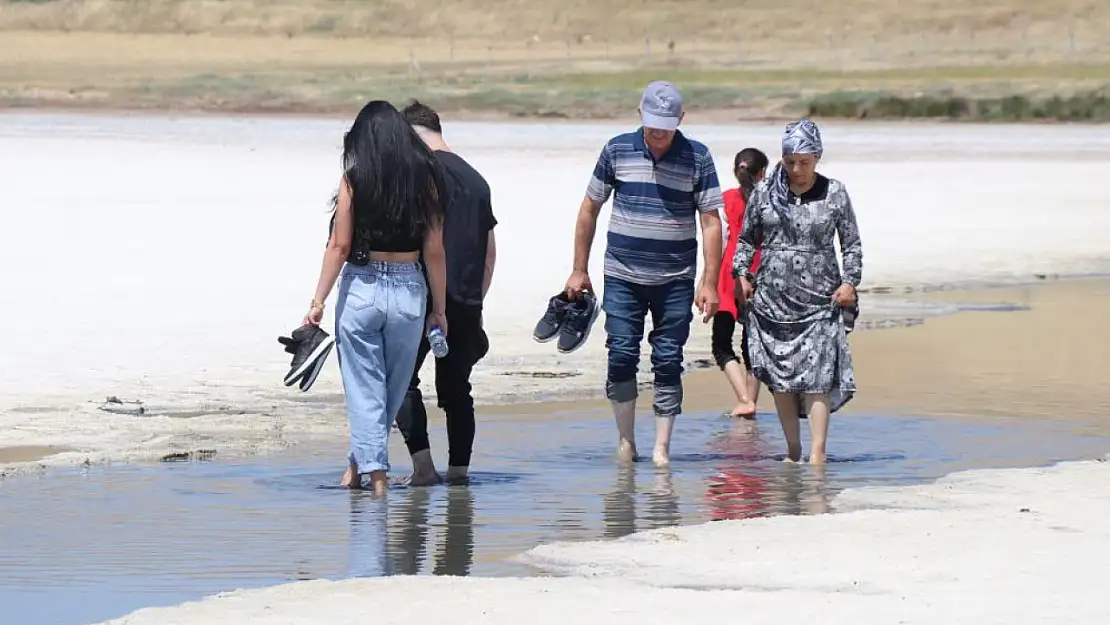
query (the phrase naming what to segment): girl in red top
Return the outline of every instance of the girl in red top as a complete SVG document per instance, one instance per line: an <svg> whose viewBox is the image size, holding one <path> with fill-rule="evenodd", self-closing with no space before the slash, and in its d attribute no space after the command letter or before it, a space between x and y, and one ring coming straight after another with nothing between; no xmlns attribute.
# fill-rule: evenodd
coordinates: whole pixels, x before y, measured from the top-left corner
<svg viewBox="0 0 1110 625"><path fill-rule="evenodd" d="M732 275L732 263L736 250L738 238L743 222L746 203L756 183L763 179L769 162L768 157L761 151L755 148L746 148L735 155L734 162L734 173L739 183L739 188L727 190L723 194L726 217L726 243L720 269L718 293L720 304L719 310L714 316L712 330L712 350L715 361L725 374L737 397L738 403L730 414L735 417L754 418L759 388L759 381L751 376L747 345L748 336L744 311L738 309L735 293L735 281ZM742 367L733 347L733 335L738 320L740 322L742 333L740 346L744 361ZM760 249L756 250L750 270L756 276L760 258Z"/></svg>

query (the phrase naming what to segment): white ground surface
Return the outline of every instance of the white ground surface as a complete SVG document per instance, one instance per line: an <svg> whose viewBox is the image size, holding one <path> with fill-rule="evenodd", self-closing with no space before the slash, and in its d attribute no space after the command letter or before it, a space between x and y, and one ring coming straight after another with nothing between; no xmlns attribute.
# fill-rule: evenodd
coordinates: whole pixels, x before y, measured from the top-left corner
<svg viewBox="0 0 1110 625"><path fill-rule="evenodd" d="M1105 591L1110 562L1110 463L1090 460L1041 469L978 471L955 474L929 485L909 488L846 491L836 503L849 511L843 514L765 518L645 532L614 541L541 545L525 555L531 561L573 575L562 578L507 579L410 577L300 582L258 590L234 592L174 607L145 609L103 625L197 625L220 622L248 625L354 625L370 622L386 625L444 621L485 625L552 624L608 625L616 621L666 625L678 622L712 623L738 619L751 623L806 622L853 625L868 623L981 625L1103 623L1110 621L1110 600Z"/></svg>
<svg viewBox="0 0 1110 625"><path fill-rule="evenodd" d="M0 252L4 338L0 372L0 445L64 445L76 450L36 465L125 460L182 449L258 450L282 445L305 433L344 433L338 370L333 357L307 398L279 384L289 362L275 338L298 325L314 288L327 229L327 201L338 182L340 142L345 122L308 120L16 115L0 115ZM1110 134L1069 126L878 125L827 124L823 172L846 181L854 199L864 239L865 285L941 283L1103 269L1110 266L1110 198L1104 179L1110 168ZM574 216L598 149L626 125L447 124L447 140L490 179L498 218L499 263L485 318L493 349L474 375L478 401L601 392L605 342L600 326L584 349L566 357L530 339L531 328L570 270ZM776 154L779 125L710 127L691 125L687 133L710 144L727 187L732 153L751 144ZM109 395L145 401L150 411L145 417L101 413L95 406ZM699 325L687 350L687 358L708 356L708 328ZM600 289L605 213L593 251L594 277ZM533 378L530 372L562 372L567 379ZM34 467L0 467L0 472Z"/></svg>

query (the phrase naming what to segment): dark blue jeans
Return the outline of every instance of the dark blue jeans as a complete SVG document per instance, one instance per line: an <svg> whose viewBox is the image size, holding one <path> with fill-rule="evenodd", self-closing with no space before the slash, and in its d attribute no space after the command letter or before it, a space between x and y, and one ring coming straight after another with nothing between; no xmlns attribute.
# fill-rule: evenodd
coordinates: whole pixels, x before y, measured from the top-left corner
<svg viewBox="0 0 1110 625"><path fill-rule="evenodd" d="M631 401L637 397L636 377L647 314L651 315L653 328L647 337L652 349L651 359L654 378L654 394L653 409L658 416L676 416L681 414L682 396L683 348L689 336L693 314L694 282L690 280L679 280L660 285L650 286L641 285L605 275L602 307L605 313L606 344L608 351L608 369L606 392L608 399L615 402Z"/></svg>

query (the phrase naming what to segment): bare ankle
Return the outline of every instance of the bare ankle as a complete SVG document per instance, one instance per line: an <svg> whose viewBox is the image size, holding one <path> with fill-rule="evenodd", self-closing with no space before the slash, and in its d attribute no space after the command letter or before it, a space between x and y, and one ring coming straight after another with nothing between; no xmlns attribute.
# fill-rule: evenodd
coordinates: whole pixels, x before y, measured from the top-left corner
<svg viewBox="0 0 1110 625"><path fill-rule="evenodd" d="M361 476L355 463L350 462L341 479L340 486L354 490L361 489Z"/></svg>
<svg viewBox="0 0 1110 625"><path fill-rule="evenodd" d="M411 456L413 467L413 475L425 479L434 476L438 478L438 476L430 450L422 450L414 453Z"/></svg>
<svg viewBox="0 0 1110 625"><path fill-rule="evenodd" d="M733 409L731 413L731 417L744 418L753 417L756 411L756 406L754 402L741 400Z"/></svg>
<svg viewBox="0 0 1110 625"><path fill-rule="evenodd" d="M617 456L620 461L625 462L632 462L636 461L638 457L635 442L627 439L621 438L618 443Z"/></svg>
<svg viewBox="0 0 1110 625"><path fill-rule="evenodd" d="M468 479L468 466L455 466L449 465L447 469L446 476L447 481L451 482L460 481Z"/></svg>
<svg viewBox="0 0 1110 625"><path fill-rule="evenodd" d="M669 450L672 432L675 420L675 416L671 415L656 415L656 439L653 452L653 460L656 465L663 466L669 465L670 461Z"/></svg>
<svg viewBox="0 0 1110 625"><path fill-rule="evenodd" d="M388 478L385 471L372 471L370 474L370 480L372 487L374 496L385 496L388 491Z"/></svg>

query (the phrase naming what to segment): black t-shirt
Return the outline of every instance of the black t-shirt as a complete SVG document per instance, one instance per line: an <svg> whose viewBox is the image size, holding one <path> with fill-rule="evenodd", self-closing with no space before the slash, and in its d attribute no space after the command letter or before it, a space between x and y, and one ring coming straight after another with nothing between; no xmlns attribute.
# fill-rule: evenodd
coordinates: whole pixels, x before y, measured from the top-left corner
<svg viewBox="0 0 1110 625"><path fill-rule="evenodd" d="M478 305L482 303L482 290L489 233L497 224L492 209L490 187L484 178L462 158L452 152L436 151L435 155L444 169L449 198L445 205L444 244L446 257L447 291L450 298L463 304Z"/></svg>

